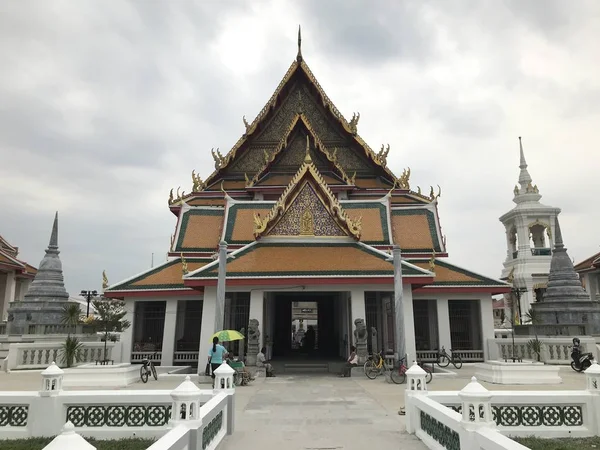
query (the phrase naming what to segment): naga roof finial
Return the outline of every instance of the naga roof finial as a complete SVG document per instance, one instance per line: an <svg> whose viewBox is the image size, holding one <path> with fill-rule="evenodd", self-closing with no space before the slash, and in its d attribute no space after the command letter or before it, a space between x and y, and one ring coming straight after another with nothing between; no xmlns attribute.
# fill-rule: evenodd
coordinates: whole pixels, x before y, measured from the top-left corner
<svg viewBox="0 0 600 450"><path fill-rule="evenodd" d="M299 63L300 62L302 61L301 44L302 39L301 38L301 27L299 24L298 33L298 51L296 59Z"/></svg>

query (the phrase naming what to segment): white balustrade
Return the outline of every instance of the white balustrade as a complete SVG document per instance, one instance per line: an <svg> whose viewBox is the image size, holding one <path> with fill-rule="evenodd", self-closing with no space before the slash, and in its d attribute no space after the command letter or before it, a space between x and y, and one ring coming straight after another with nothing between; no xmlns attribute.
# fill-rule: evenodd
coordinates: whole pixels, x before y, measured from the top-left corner
<svg viewBox="0 0 600 450"><path fill-rule="evenodd" d="M139 352L131 352L131 363L141 363L145 359L151 360L154 362L160 362L162 358L162 352L158 351L159 352L149 351L143 351Z"/></svg>
<svg viewBox="0 0 600 450"><path fill-rule="evenodd" d="M5 418L0 424L0 433L3 439L14 439L58 435L63 428L63 435L56 438L54 448L89 448L84 446L78 447L59 446L58 441L64 443L70 440L80 441L81 436L99 439L117 439L133 436L158 439L150 448L157 450L183 450L191 448L215 449L227 434L234 433L234 389L201 390L188 379L175 390L123 390L63 391L61 380L63 370L52 364L44 373L41 392L0 392L0 415ZM181 412L185 406L185 414L170 423L172 411ZM225 386L230 375L221 373Z"/></svg>
<svg viewBox="0 0 600 450"><path fill-rule="evenodd" d="M572 337L552 337L540 336L541 346L540 361L549 364L570 364L571 360L571 355ZM507 338L495 339L488 339L488 346L490 354L490 360L507 360L513 357L513 350L512 335ZM537 360L537 356L529 345L530 340L534 339L534 336L522 337L515 337L514 342L514 353L517 358L528 360ZM591 352L596 359L598 355L595 338L585 336L581 338L581 352Z"/></svg>
<svg viewBox="0 0 600 450"><path fill-rule="evenodd" d="M198 361L199 352L197 351L178 351L174 352L174 362L185 363L194 363Z"/></svg>
<svg viewBox="0 0 600 450"><path fill-rule="evenodd" d="M6 358L6 370L35 369L42 369L48 367L53 360L59 367L64 367L63 349L62 351L63 342L59 341L53 342L45 342L21 343L10 344L8 354ZM82 346L79 354L79 358L74 364L79 364L90 363L104 359L104 342L82 342ZM120 343L109 342L107 345L107 359L113 359L113 353L120 354Z"/></svg>

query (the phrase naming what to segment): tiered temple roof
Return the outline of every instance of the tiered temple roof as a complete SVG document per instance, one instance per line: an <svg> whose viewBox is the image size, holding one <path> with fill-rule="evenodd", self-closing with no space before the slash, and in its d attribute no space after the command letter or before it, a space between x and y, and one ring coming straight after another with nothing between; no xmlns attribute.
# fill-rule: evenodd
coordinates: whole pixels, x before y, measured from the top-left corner
<svg viewBox="0 0 600 450"><path fill-rule="evenodd" d="M212 150L216 170L204 180L193 170L191 193L170 190L169 208L178 218L169 253L171 261L107 289L104 295L116 297L120 296L191 292L216 284L218 264L215 260L219 241L227 241L229 250L227 269L228 284L239 285L306 283L393 283L392 245L399 245L403 253L403 276L414 289L484 290L494 293L504 292L508 285L454 266L440 259L448 256L436 206L442 190L431 187L426 195L420 189L411 190L409 167L398 178L387 165L389 144L375 153L356 132L360 114L354 114L351 120L346 120L325 93L304 60L300 51L270 99L251 124L244 120L246 130L230 151L224 155L218 150Z"/></svg>
<svg viewBox="0 0 600 450"><path fill-rule="evenodd" d="M14 247L0 235L0 269L7 271L15 271L17 278L33 278L37 272L37 269L29 264L17 258L18 254L18 247Z"/></svg>

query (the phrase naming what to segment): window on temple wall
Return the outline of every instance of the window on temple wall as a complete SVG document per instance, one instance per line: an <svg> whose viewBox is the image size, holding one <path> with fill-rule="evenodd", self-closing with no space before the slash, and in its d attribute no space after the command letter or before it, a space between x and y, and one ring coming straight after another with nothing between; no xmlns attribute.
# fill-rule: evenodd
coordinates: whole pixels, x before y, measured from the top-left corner
<svg viewBox="0 0 600 450"><path fill-rule="evenodd" d="M147 353L161 351L162 345L166 307L166 301L140 301L135 303L133 326L133 352Z"/></svg>
<svg viewBox="0 0 600 450"><path fill-rule="evenodd" d="M551 255L551 250L549 244L549 234L547 231L547 227L543 224L537 222L529 227L529 232L530 244L532 255L537 256L547 256ZM548 239L546 238L548 233Z"/></svg>
<svg viewBox="0 0 600 450"><path fill-rule="evenodd" d="M515 227L514 226L510 229L509 234L509 240L510 250L513 259L517 258L518 254L518 244L517 231Z"/></svg>

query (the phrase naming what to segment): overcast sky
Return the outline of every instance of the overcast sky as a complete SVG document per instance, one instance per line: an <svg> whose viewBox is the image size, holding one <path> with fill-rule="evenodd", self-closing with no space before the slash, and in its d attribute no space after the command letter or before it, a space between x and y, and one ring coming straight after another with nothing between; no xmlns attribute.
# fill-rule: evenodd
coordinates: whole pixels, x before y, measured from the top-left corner
<svg viewBox="0 0 600 450"><path fill-rule="evenodd" d="M397 175L410 165L412 186L442 185L439 211L450 254L450 261L490 276L499 277L506 254L505 233L498 217L512 208L513 188L519 176L518 136L522 135L529 170L545 204L562 208L561 225L570 256L579 261L600 250L598 194L600 190L598 139L600 127L600 2L594 0L571 2L545 0L483 1L288 1L91 1L0 1L0 234L20 249L20 257L37 267L48 243L54 212L59 210L59 241L68 292L100 288L102 269L106 269L111 284L149 268L153 252L155 264L164 260L177 219L168 211L167 200L171 187L190 189L192 168L205 178L215 166L209 149L219 146L224 155L244 131L243 114L251 121L265 104L296 55L297 26L302 23L303 55L323 87L344 115L360 112L359 134L375 149L390 143L388 164Z"/></svg>

